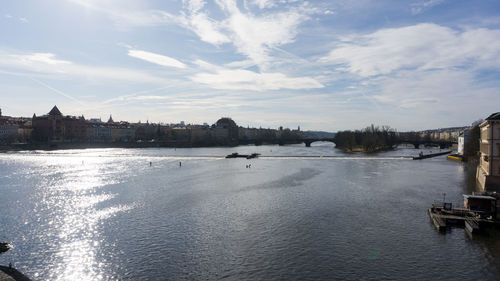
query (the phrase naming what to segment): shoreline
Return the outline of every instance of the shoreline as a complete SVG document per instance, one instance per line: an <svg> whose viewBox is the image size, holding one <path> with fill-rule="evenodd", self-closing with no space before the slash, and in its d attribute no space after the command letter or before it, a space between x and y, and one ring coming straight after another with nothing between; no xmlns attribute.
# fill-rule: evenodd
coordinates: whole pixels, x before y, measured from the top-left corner
<svg viewBox="0 0 500 281"><path fill-rule="evenodd" d="M93 143L89 142L69 142L47 143L25 143L5 145L0 146L0 153L3 153L15 151L24 151L43 150L47 151L56 150L81 149L104 148L191 148L214 147L234 147L242 145L250 145L255 143L246 142L220 143L193 143L172 141L156 142L148 142L97 142ZM283 145L278 141L274 142L263 142L255 145L257 146L270 144L273 145ZM285 143L289 145L293 143Z"/></svg>

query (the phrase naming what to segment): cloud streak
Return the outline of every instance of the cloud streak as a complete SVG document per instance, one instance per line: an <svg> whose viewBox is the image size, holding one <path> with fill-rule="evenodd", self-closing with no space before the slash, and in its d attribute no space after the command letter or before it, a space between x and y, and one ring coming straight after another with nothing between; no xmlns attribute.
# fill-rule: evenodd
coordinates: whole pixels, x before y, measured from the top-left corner
<svg viewBox="0 0 500 281"><path fill-rule="evenodd" d="M151 63L156 64L167 67L172 67L176 68L185 69L187 66L183 63L173 58L166 56L150 52L139 50L129 50L128 53L129 56L143 60Z"/></svg>
<svg viewBox="0 0 500 281"><path fill-rule="evenodd" d="M427 9L429 9L433 7L441 4L445 2L445 0L425 0L427 1L412 3L411 6L411 11L414 16L423 12Z"/></svg>
<svg viewBox="0 0 500 281"><path fill-rule="evenodd" d="M244 90L261 91L287 89L295 90L306 89L315 89L325 87L321 83L314 79L309 77L288 77L281 73L259 73L247 70L239 69L240 70L225 69L221 69L211 73L199 73L190 78L195 82L200 83L214 89L225 90Z"/></svg>
<svg viewBox="0 0 500 281"><path fill-rule="evenodd" d="M0 67L20 70L24 71L28 74L38 73L43 74L51 74L53 78L60 79L65 79L69 77L83 79L112 80L126 81L144 83L167 83L166 79L141 71L134 70L126 68L102 66L94 66L78 64L67 60L57 59L55 54L51 53L30 53L26 54L14 53L8 53L0 50Z"/></svg>

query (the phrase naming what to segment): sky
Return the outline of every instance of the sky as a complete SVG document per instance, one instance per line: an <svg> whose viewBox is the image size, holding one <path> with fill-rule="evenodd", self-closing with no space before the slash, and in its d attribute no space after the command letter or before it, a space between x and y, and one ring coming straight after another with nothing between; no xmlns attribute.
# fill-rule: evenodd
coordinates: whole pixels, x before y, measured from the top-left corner
<svg viewBox="0 0 500 281"><path fill-rule="evenodd" d="M55 104L66 115L75 115L106 120L112 114L114 121L175 123L212 124L221 117L231 117L240 126L273 128L284 127L332 131L363 128L371 124L387 125L400 131L417 130L469 125L473 122L500 110L500 0L471 1L467 0L355 0L300 1L296 0L61 0L28 1L20 0L3 0L0 9L0 107L4 115L27 116L47 114Z"/></svg>

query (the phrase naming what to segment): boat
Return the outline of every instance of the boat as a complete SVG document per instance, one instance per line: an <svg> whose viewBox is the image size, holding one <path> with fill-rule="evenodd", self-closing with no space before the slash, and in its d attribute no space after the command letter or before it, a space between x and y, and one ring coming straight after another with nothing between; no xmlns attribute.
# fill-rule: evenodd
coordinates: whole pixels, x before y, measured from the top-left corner
<svg viewBox="0 0 500 281"><path fill-rule="evenodd" d="M7 251L11 249L11 245L9 243L1 242L0 243L0 253L6 252Z"/></svg>
<svg viewBox="0 0 500 281"><path fill-rule="evenodd" d="M247 156L246 158L249 159L256 158L261 154L259 153L252 153L252 154Z"/></svg>
<svg viewBox="0 0 500 281"><path fill-rule="evenodd" d="M248 156L246 155L240 155L240 154L236 152L231 154L230 154L225 157L226 158L243 158Z"/></svg>
<svg viewBox="0 0 500 281"><path fill-rule="evenodd" d="M226 158L243 158L250 159L258 157L261 154L257 153L253 153L249 155L245 154L240 154L236 152L231 154L230 154L225 157Z"/></svg>

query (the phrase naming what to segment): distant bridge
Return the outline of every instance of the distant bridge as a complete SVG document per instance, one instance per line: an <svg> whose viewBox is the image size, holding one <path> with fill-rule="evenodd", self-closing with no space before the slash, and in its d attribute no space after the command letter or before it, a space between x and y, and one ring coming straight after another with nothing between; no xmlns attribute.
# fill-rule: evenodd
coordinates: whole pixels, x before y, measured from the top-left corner
<svg viewBox="0 0 500 281"><path fill-rule="evenodd" d="M306 147L311 147L311 143L321 141L326 142L330 142L335 143L335 139L333 138L305 138L301 141L305 143Z"/></svg>
<svg viewBox="0 0 500 281"><path fill-rule="evenodd" d="M256 145L269 144L277 144L281 145L296 144L304 143L306 147L311 147L312 143L321 141L324 142L330 142L335 143L335 138L297 138L295 139L288 139L284 140L278 139L260 139L240 140L239 143L242 144L252 144ZM401 140L398 144L412 144L417 150L421 145L428 146L438 146L442 149L449 148L453 146L457 142L442 140Z"/></svg>
<svg viewBox="0 0 500 281"><path fill-rule="evenodd" d="M274 139L255 139L239 140L239 144L252 144L256 145L269 144L276 144L280 145L297 144L304 143L306 147L310 147L313 142L323 141L335 143L335 139L333 138L306 138L284 139L286 140L280 139L276 139L272 138Z"/></svg>
<svg viewBox="0 0 500 281"><path fill-rule="evenodd" d="M457 142L441 140L422 140L414 141L402 140L400 144L409 144L413 145L417 150L421 145L428 146L438 146L442 149L447 148L449 148L453 146L453 144L456 144Z"/></svg>

